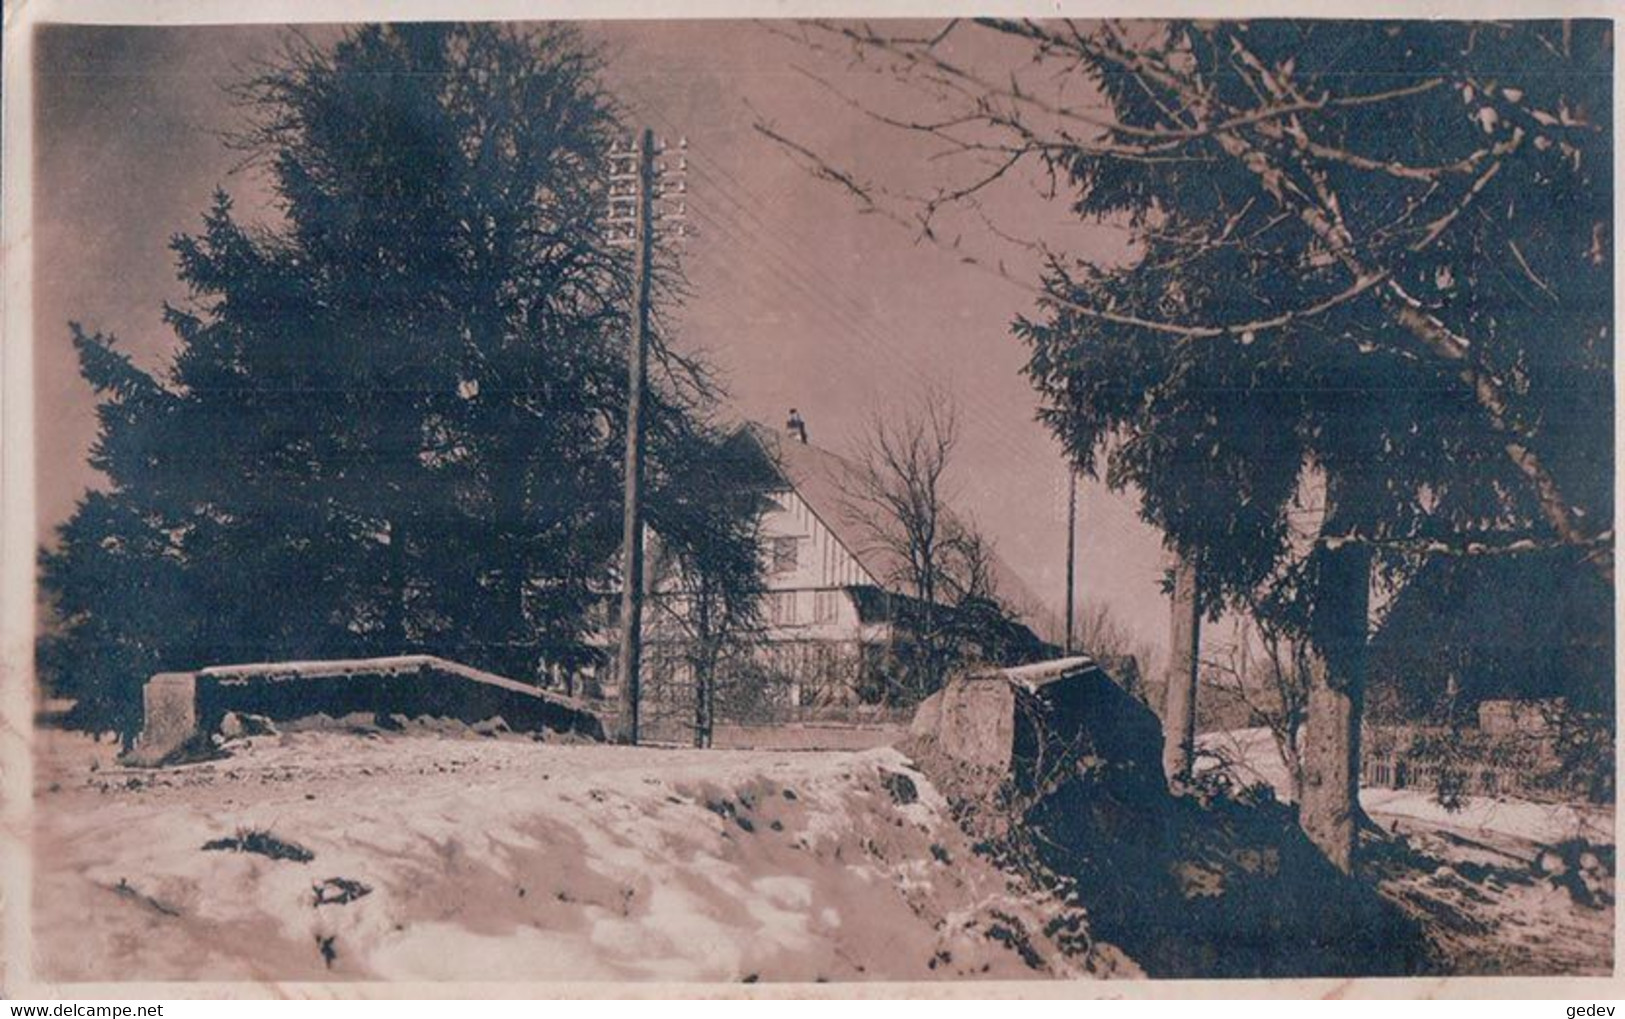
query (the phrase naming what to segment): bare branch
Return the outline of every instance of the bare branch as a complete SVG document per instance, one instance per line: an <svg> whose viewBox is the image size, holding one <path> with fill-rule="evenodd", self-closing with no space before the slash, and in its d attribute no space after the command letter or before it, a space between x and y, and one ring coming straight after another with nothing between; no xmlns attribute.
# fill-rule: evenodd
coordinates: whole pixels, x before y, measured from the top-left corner
<svg viewBox="0 0 1625 1019"><path fill-rule="evenodd" d="M866 211L878 211L878 207L871 196L869 187L859 183L849 175L835 169L810 150L781 134L759 120L754 124L755 130L787 149L801 156L815 176L840 185L858 200Z"/></svg>

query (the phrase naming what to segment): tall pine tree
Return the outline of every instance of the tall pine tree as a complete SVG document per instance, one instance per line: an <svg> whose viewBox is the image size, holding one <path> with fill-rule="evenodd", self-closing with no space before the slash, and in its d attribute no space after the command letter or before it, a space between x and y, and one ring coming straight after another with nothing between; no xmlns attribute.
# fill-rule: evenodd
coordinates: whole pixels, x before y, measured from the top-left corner
<svg viewBox="0 0 1625 1019"><path fill-rule="evenodd" d="M903 121L880 110L875 118L932 145L939 179L922 193L878 187L763 124L761 128L821 177L974 265L1033 289L1040 306L1014 326L1029 348L1027 373L1044 402L1041 414L1081 470L1141 494L1141 513L1198 572L1207 607L1266 605L1315 651L1308 720L1303 826L1334 862L1349 868L1356 844L1359 726L1374 571L1391 591L1429 559L1550 551L1526 564L1555 580L1564 571L1589 571L1611 596L1613 572L1613 27L1608 21L1045 21L983 18L924 32L865 24L813 23L810 37L914 88L924 107ZM1044 259L1036 281L977 251L957 230L996 207L982 192L1037 181L1070 220L1122 228L1129 244L1115 257L1050 243L1062 236L1012 217L989 234Z"/></svg>
<svg viewBox="0 0 1625 1019"><path fill-rule="evenodd" d="M41 663L57 691L79 697L85 722L131 732L139 723L139 685L154 671L229 662L430 651L526 679L544 662L584 659L583 615L618 549L628 326L628 258L602 241L604 157L618 130L613 100L598 86L599 58L571 31L474 25L360 27L327 48L296 42L269 71L236 87L249 124L233 141L269 176L279 216L269 228L245 223L222 192L204 216L202 230L171 242L190 300L165 312L179 345L165 374L143 373L109 336L72 328L84 375L100 396L100 432L91 456L111 484L83 501L43 559L43 579L60 624L41 644ZM676 496L658 480L690 474L680 461L714 448L690 367L672 363L649 398L652 522Z"/></svg>

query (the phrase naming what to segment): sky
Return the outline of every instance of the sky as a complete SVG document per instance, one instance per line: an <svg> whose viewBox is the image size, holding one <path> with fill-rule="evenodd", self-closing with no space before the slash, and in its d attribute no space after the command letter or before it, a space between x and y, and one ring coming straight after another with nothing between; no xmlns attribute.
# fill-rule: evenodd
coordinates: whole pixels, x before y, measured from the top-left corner
<svg viewBox="0 0 1625 1019"><path fill-rule="evenodd" d="M1035 419L1039 399L1021 373L1026 353L1010 323L1034 309L1032 293L962 259L964 250L1034 276L1023 255L968 218L944 223L964 249L934 245L890 218L862 214L852 196L813 176L754 126L761 122L830 159L896 189L927 188L976 170L939 157L917 138L878 125L858 108L917 113L925 100L835 53L811 49L782 22L583 22L583 34L604 46L606 86L626 105L629 123L688 140L690 237L682 250L692 294L673 317L677 347L706 353L726 384L726 416L778 425L792 406L806 419L813 442L840 453L854 450L876 415L896 415L933 392L954 400L962 429L951 477L955 509L974 520L1028 587L1058 613L1065 591L1067 469L1054 438ZM197 230L214 189L225 189L247 217L265 216L266 188L220 137L241 121L222 88L276 53L287 31L274 25L123 29L55 26L42 29L36 49L35 305L40 532L44 541L99 477L84 459L95 434L94 397L78 374L66 323L115 334L143 367L161 370L176 342L161 320L163 303L185 301L167 245L173 234ZM1085 480L1079 490L1078 569L1080 600L1101 600L1161 658L1168 620L1160 536L1137 518L1137 498ZM1084 258L1111 262L1125 254L1121 230L1078 223L1023 176L984 196L984 212L1006 232L1038 237ZM1022 54L959 32L945 43L953 59L1001 73L1021 72ZM1089 102L1075 81L1049 82L1063 102Z"/></svg>

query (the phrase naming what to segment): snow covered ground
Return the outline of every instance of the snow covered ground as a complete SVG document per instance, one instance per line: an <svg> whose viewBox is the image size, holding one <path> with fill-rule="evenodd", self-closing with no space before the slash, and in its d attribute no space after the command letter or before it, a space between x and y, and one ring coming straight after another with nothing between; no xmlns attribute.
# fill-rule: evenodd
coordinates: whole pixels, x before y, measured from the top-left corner
<svg viewBox="0 0 1625 1019"><path fill-rule="evenodd" d="M1467 797L1461 810L1447 811L1426 790L1369 788L1361 791L1361 804L1372 817L1404 818L1414 822L1510 836L1550 845L1575 837L1612 842L1614 830L1613 807L1586 804L1542 803L1508 797ZM1225 767L1243 785L1259 782L1269 784L1282 801L1291 801L1288 775L1267 729L1256 728L1205 734L1199 739L1200 748L1207 753L1198 768Z"/></svg>
<svg viewBox="0 0 1625 1019"><path fill-rule="evenodd" d="M1452 971L1464 974L1609 974L1612 970L1614 919L1613 894L1595 905L1582 902L1535 866L1536 857L1549 848L1580 839L1611 859L1615 841L1615 812L1611 806L1535 802L1513 798L1469 797L1458 811L1445 810L1426 790L1363 789L1360 803L1372 820L1398 839L1372 844L1369 867L1383 894L1425 923L1430 939ZM1203 735L1206 767L1225 766L1241 785L1266 781L1283 801L1291 799L1287 774L1266 729L1252 729Z"/></svg>
<svg viewBox="0 0 1625 1019"><path fill-rule="evenodd" d="M694 751L535 742L514 736L301 732L239 740L230 758L158 771L120 768L110 745L47 729L37 743L35 969L42 980L514 980L817 981L1139 975L1139 968L1112 945L1089 942L1087 920L976 855L929 783L896 752ZM1364 806L1390 835L1374 843L1369 869L1384 895L1424 922L1447 970L1462 973L1606 973L1612 966L1613 901L1586 906L1530 865L1542 849L1579 836L1612 854L1612 810L1479 799L1452 815L1414 791L1367 790ZM1242 733L1255 772L1271 769L1267 735ZM300 860L203 846L234 838Z"/></svg>
<svg viewBox="0 0 1625 1019"><path fill-rule="evenodd" d="M931 787L895 750L815 753L665 750L531 742L527 739L305 732L252 738L227 759L156 771L120 769L109 746L75 734L44 730L37 769L35 943L37 975L46 980L315 980L338 979L821 981L1136 974L1137 968L1109 945L1063 947L1043 930L1064 909L1020 887L973 852ZM235 837L263 847L270 838L310 852L309 861L202 847Z"/></svg>

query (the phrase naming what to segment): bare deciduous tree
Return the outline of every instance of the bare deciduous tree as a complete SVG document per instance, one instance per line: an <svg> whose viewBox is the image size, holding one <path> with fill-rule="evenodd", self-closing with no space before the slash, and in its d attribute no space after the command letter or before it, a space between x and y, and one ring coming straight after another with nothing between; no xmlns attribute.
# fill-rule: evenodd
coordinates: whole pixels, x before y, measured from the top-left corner
<svg viewBox="0 0 1625 1019"><path fill-rule="evenodd" d="M940 685L944 668L952 654L953 608L973 604L999 608L991 543L976 528L951 510L952 492L947 476L959 439L958 414L953 400L933 389L912 406L895 415L873 414L868 433L853 459L858 466L855 483L845 494L848 512L862 524L867 550L890 571L883 579L914 599L912 637L918 648L918 675L904 682L909 696L922 696Z"/></svg>
<svg viewBox="0 0 1625 1019"><path fill-rule="evenodd" d="M1154 652L1151 643L1137 636L1115 611L1110 602L1086 598L1075 613L1074 628L1076 647L1110 669L1114 664L1133 661L1133 677L1117 676L1119 682L1130 682L1130 691L1160 712L1160 686L1152 670Z"/></svg>
<svg viewBox="0 0 1625 1019"><path fill-rule="evenodd" d="M1002 604L1002 593L999 589L993 544L972 522L956 522L951 526L948 547L949 568L943 578L949 598L959 605L973 600Z"/></svg>
<svg viewBox="0 0 1625 1019"><path fill-rule="evenodd" d="M1313 652L1305 642L1292 639L1281 627L1254 616L1238 622L1235 639L1205 655L1202 661L1202 687L1221 716L1249 728L1267 730L1286 773L1293 802L1300 802L1303 790L1302 735L1307 716ZM1223 748L1240 752L1249 749L1237 745Z"/></svg>

